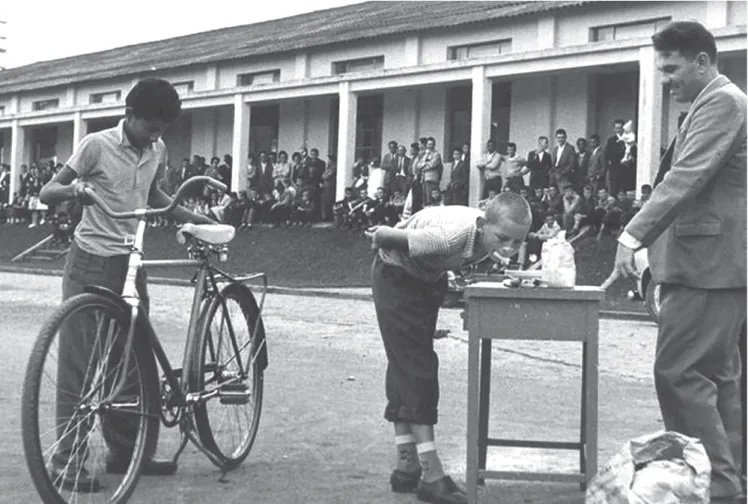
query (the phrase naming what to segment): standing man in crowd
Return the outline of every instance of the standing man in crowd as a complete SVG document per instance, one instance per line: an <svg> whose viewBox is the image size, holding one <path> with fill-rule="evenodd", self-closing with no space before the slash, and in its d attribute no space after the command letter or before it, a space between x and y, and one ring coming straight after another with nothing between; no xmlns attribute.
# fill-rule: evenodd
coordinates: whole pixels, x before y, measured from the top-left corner
<svg viewBox="0 0 748 504"><path fill-rule="evenodd" d="M741 363L738 340L746 315L746 95L718 70L716 44L713 35L698 22L674 22L652 37L663 82L677 102L691 104L689 111L659 169L650 199L632 219L621 234L613 274L635 275L634 252L643 247L648 247L650 268L654 281L661 284L661 306L654 371L656 388L665 428L701 439L712 464L711 503L727 504L745 502L739 474L744 445L741 405Z"/></svg>
<svg viewBox="0 0 748 504"><path fill-rule="evenodd" d="M575 190L580 191L587 178L591 154L588 148L588 141L584 138L578 138L576 142L577 150L577 157L576 170L573 179L573 183L575 187Z"/></svg>
<svg viewBox="0 0 748 504"><path fill-rule="evenodd" d="M459 205L468 206L468 199L469 177L470 167L462 158L463 153L461 149L456 147L453 151L453 162L450 174L450 180L448 188L451 205Z"/></svg>
<svg viewBox="0 0 748 504"><path fill-rule="evenodd" d="M496 150L493 140L488 140L486 144L486 152L482 159L478 162L476 166L483 174L485 178L483 193L483 200L488 196L488 192L493 190L497 193L501 192L502 183L501 172L501 168L503 161L503 157Z"/></svg>
<svg viewBox="0 0 748 504"><path fill-rule="evenodd" d="M395 140L388 142L388 152L383 155L381 160L380 167L384 172L384 177L382 185L388 193L392 191L391 185L397 170L398 144Z"/></svg>
<svg viewBox="0 0 748 504"><path fill-rule="evenodd" d="M537 149L528 154L527 162L530 170L530 177L529 184L532 190L536 188L544 188L548 187L549 177L549 173L552 167L552 162L551 157L548 151L549 145L549 139L545 136L539 136L537 143Z"/></svg>
<svg viewBox="0 0 748 504"><path fill-rule="evenodd" d="M623 128L625 121L617 118L614 122L614 134L607 139L604 152L607 169L607 183L610 194L615 195L621 186L625 175L624 168L621 163L625 153L625 142L623 138Z"/></svg>
<svg viewBox="0 0 748 504"><path fill-rule="evenodd" d="M589 139L591 152L588 165L587 172L582 172L583 176L586 176L586 180L589 185L592 186L592 194L597 194L597 192L600 188L605 186L605 178L606 170L604 154L601 146L600 145L600 137L596 134L592 134Z"/></svg>
<svg viewBox="0 0 748 504"><path fill-rule="evenodd" d="M441 155L435 151L435 139L432 137L428 137L426 143L426 149L424 154L421 158L419 166L421 175L423 194L423 205L426 206L432 204L433 192L435 190L439 191L443 169Z"/></svg>
<svg viewBox="0 0 748 504"><path fill-rule="evenodd" d="M399 192L403 194L407 194L412 184L413 177L410 168L411 159L407 156L406 145L399 145L397 149L397 154L395 170L392 182L391 183L391 193Z"/></svg>
<svg viewBox="0 0 748 504"><path fill-rule="evenodd" d="M557 129L555 134L556 136L557 146L552 152L552 163L553 167L551 171L549 185L558 187L558 193L563 193L565 187L572 184L573 177L576 170L577 160L576 154L574 149L571 145L567 143L567 132L563 129Z"/></svg>

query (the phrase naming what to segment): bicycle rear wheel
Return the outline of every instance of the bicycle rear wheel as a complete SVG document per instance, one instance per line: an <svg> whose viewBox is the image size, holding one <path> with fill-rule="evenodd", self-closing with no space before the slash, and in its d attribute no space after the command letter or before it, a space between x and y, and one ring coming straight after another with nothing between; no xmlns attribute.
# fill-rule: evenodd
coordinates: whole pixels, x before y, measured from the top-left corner
<svg viewBox="0 0 748 504"><path fill-rule="evenodd" d="M159 417L150 414L159 392L152 387L157 381L155 363L147 345L134 343L127 360L124 349L130 315L114 302L104 297L93 294L81 294L66 301L46 320L37 338L28 362L23 388L21 411L23 444L26 460L32 479L44 503L88 502L93 503L123 503L129 498L138 480L142 459L155 451ZM123 474L107 473L107 461L116 456L125 461ZM119 379L124 374L127 385L116 397L112 396ZM125 360L130 361L125 370Z"/></svg>
<svg viewBox="0 0 748 504"><path fill-rule="evenodd" d="M225 286L211 299L199 330L197 360L189 373L191 391L217 395L194 408L196 425L202 443L230 469L237 467L249 454L257 434L262 406L264 371L256 357L263 350L264 340L258 336L264 330L259 319L257 334L253 332L260 316L257 306L251 294L243 285L231 283Z"/></svg>

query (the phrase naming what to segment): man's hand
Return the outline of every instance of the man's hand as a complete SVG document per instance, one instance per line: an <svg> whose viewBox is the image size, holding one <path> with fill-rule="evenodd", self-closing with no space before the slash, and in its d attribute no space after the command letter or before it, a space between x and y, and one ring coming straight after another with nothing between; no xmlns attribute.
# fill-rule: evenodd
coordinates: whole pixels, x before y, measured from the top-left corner
<svg viewBox="0 0 748 504"><path fill-rule="evenodd" d="M601 286L601 288L606 289L617 279L621 276L635 278L639 278L641 275L636 269L634 258L634 250L619 243L616 254L613 270L608 278Z"/></svg>
<svg viewBox="0 0 748 504"><path fill-rule="evenodd" d="M370 239L372 243L371 246L372 250L376 250L380 248L382 241L380 230L381 230L382 226L373 226L364 231L365 236Z"/></svg>
<svg viewBox="0 0 748 504"><path fill-rule="evenodd" d="M92 197L86 193L86 189L90 189L93 190L93 188L85 182L79 181L75 183L74 190L74 194L79 203L87 206L92 205L95 203Z"/></svg>

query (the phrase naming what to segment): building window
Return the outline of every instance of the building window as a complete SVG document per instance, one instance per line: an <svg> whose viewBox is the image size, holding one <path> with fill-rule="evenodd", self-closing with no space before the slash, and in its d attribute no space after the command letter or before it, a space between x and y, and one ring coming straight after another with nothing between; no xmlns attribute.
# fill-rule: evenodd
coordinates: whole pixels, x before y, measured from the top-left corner
<svg viewBox="0 0 748 504"><path fill-rule="evenodd" d="M656 19L596 27L590 28L590 41L595 42L599 42L613 40L619 40L636 38L649 37L667 25L671 21L670 17Z"/></svg>
<svg viewBox="0 0 748 504"><path fill-rule="evenodd" d="M121 91L116 91L104 92L98 93L94 93L90 95L89 104L115 103L121 100Z"/></svg>
<svg viewBox="0 0 748 504"><path fill-rule="evenodd" d="M0 116L1 116L5 115L5 106L0 106Z"/></svg>
<svg viewBox="0 0 748 504"><path fill-rule="evenodd" d="M251 73L241 74L237 76L237 86L247 86L264 85L276 83L280 81L280 69Z"/></svg>
<svg viewBox="0 0 748 504"><path fill-rule="evenodd" d="M371 57L343 61L333 62L332 67L332 71L333 75L362 72L369 72L383 69L384 65L384 56L377 56Z"/></svg>
<svg viewBox="0 0 748 504"><path fill-rule="evenodd" d="M53 99L34 101L32 107L34 111L39 111L51 109L59 107L59 98L55 98Z"/></svg>
<svg viewBox="0 0 748 504"><path fill-rule="evenodd" d="M172 87L173 86L180 96L194 92L194 81L185 81L183 82L176 82L172 83Z"/></svg>
<svg viewBox="0 0 748 504"><path fill-rule="evenodd" d="M451 60L462 60L492 57L511 52L512 48L512 39L504 39L494 41L462 46L450 47L448 57Z"/></svg>

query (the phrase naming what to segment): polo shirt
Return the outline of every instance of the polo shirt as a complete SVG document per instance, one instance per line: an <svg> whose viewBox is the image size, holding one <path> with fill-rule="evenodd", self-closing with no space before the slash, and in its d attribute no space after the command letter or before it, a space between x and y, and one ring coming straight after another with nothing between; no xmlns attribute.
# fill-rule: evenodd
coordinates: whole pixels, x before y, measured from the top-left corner
<svg viewBox="0 0 748 504"><path fill-rule="evenodd" d="M80 180L88 183L113 211L120 212L146 208L150 189L159 169L167 164L167 150L161 139L144 149L137 148L130 143L124 131L124 119L115 127L86 135L78 145L67 164L77 175ZM128 254L137 229L137 219L110 219L96 204L84 207L81 221L74 232L77 245L88 253L105 257Z"/></svg>
<svg viewBox="0 0 748 504"><path fill-rule="evenodd" d="M449 270L457 270L474 260L474 249L477 233L477 219L484 216L484 212L478 209L454 205L427 207L398 223L394 228L406 230L408 241L408 251L380 248L379 255L384 263L400 267L412 276L427 282L435 282Z"/></svg>

